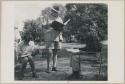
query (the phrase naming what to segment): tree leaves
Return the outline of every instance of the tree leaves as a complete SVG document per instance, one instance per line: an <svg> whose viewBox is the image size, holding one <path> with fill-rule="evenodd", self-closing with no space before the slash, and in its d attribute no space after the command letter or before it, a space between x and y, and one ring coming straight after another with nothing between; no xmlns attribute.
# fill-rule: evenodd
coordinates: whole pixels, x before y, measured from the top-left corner
<svg viewBox="0 0 125 84"><path fill-rule="evenodd" d="M43 36L42 25L41 27L39 23L38 22L40 21L34 20L28 20L24 22L24 32L23 36L27 38L23 38L26 40L27 39L32 40L36 42L42 41L43 40Z"/></svg>
<svg viewBox="0 0 125 84"><path fill-rule="evenodd" d="M59 7L59 16L64 19L64 22L68 20L69 19L71 19L71 21L65 26L63 31L63 35L66 40L66 42L69 42L71 39L72 34L77 40L77 42L84 42L84 41L86 37L85 32L86 29L95 29L96 31L96 32L101 40L107 39L107 21L108 17L107 12L108 12L106 4L98 3L100 4L89 4L73 3L69 3L71 4L66 4L65 7L63 5L59 4L54 4L54 5ZM50 7L43 9L42 12L42 18L38 16L39 17L35 19L37 20L28 20L24 22L24 36L26 36L26 39L31 39L37 42L39 42L43 40L44 33L43 29L49 26L46 25L47 18L48 19L56 19L51 17L46 17L46 13L47 14L52 12Z"/></svg>
<svg viewBox="0 0 125 84"><path fill-rule="evenodd" d="M87 37L83 34L85 29L86 28L90 29L94 29L98 32L96 33L99 33L99 38L100 36L101 40L103 40L107 38L107 5L105 4L83 4L69 3L71 4L67 4L66 7L68 11L67 12L67 16L66 14L65 19L70 18L71 18L71 20L69 26L71 26L70 30L69 28L70 32L74 32L71 34L75 35L78 40L79 40L80 37L77 36L81 36L81 38ZM65 34L64 32L63 34Z"/></svg>

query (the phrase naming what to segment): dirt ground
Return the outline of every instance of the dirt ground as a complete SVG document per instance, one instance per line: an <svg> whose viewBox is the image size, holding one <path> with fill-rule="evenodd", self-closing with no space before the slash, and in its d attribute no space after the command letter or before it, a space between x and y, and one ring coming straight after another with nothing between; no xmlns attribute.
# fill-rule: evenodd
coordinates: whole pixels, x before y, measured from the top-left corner
<svg viewBox="0 0 125 84"><path fill-rule="evenodd" d="M46 73L45 70L46 72L47 65L46 58L40 55L35 56L34 58L35 66L37 74L37 77L35 78L33 78L31 72L29 64L27 65L27 69L25 71L24 77L25 76L23 79L25 81L30 80L39 81L37 80L44 81L52 80L57 81L64 81L68 80L72 81L76 80L83 81L96 81L101 80L106 81L107 79L107 46L105 45L103 45L103 48L101 53L102 59L102 64L100 69L100 66L97 60L98 60L97 57L91 56L90 57L83 55L79 56L81 57L81 76L82 74L81 78L72 77L71 75L72 73L72 67L70 66L71 56L74 56L69 52L68 52L64 49L60 51L58 58L57 69L59 71L54 72L54 71L49 72L51 73ZM16 68L15 71L15 80L18 80L19 74L19 68ZM68 47L67 45L64 46ZM71 44L72 46L74 45L72 44ZM51 63L52 65L52 62Z"/></svg>

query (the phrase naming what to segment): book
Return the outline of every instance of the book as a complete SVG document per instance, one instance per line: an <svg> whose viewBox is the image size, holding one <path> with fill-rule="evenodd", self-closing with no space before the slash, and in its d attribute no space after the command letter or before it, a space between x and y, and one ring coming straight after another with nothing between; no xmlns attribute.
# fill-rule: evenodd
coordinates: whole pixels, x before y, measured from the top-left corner
<svg viewBox="0 0 125 84"><path fill-rule="evenodd" d="M53 21L51 25L51 27L58 31L62 31L63 30L64 24L61 23L57 21Z"/></svg>

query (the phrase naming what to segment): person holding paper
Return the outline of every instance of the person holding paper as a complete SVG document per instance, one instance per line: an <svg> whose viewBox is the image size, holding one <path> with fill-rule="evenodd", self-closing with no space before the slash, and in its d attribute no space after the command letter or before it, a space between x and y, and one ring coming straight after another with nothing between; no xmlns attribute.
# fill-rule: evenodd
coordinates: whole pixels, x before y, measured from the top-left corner
<svg viewBox="0 0 125 84"><path fill-rule="evenodd" d="M31 67L32 75L34 77L36 77L35 67L34 62L32 57L32 53L34 50L34 46L29 44L29 41L31 40L25 40L27 39L24 40L25 37L23 37L21 42L20 43L17 48L18 50L17 49L18 58L20 59L18 59L22 65L21 68L20 75L20 79L19 77L20 81L24 76L24 71L26 68L28 61Z"/></svg>
<svg viewBox="0 0 125 84"><path fill-rule="evenodd" d="M67 24L69 21L69 20L66 22L64 24L62 18L58 16L59 8L57 7L53 7L52 10L54 13L54 17L56 17L56 19L54 20L50 20L50 22L48 18L48 22L47 29L45 29L45 33L44 36L45 40L44 38L46 45L44 53L45 52L46 52L47 58L47 72L50 72L50 64L51 56L53 56L52 61L53 59L52 71L57 71L56 64L57 66L57 54L60 49L61 49L61 45L62 39L63 41L62 34L63 26Z"/></svg>

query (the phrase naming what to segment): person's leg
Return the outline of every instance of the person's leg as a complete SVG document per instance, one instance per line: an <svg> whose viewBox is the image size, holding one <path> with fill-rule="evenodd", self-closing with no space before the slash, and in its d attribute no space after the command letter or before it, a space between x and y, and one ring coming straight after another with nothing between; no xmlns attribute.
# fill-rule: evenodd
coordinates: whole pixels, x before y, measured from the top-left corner
<svg viewBox="0 0 125 84"><path fill-rule="evenodd" d="M24 75L24 71L26 67L28 60L28 58L27 57L23 57L22 59L21 57L22 63L22 65L20 75L20 79L22 79Z"/></svg>
<svg viewBox="0 0 125 84"><path fill-rule="evenodd" d="M57 55L58 49L53 49L53 64L52 71L58 71L56 69L57 59Z"/></svg>
<svg viewBox="0 0 125 84"><path fill-rule="evenodd" d="M28 56L28 60L31 67L32 73L34 78L35 77L36 77L35 67L34 62L32 56Z"/></svg>
<svg viewBox="0 0 125 84"><path fill-rule="evenodd" d="M47 59L47 71L49 74L50 70L50 63L52 55L52 51L53 50L47 49L45 53L46 53Z"/></svg>

